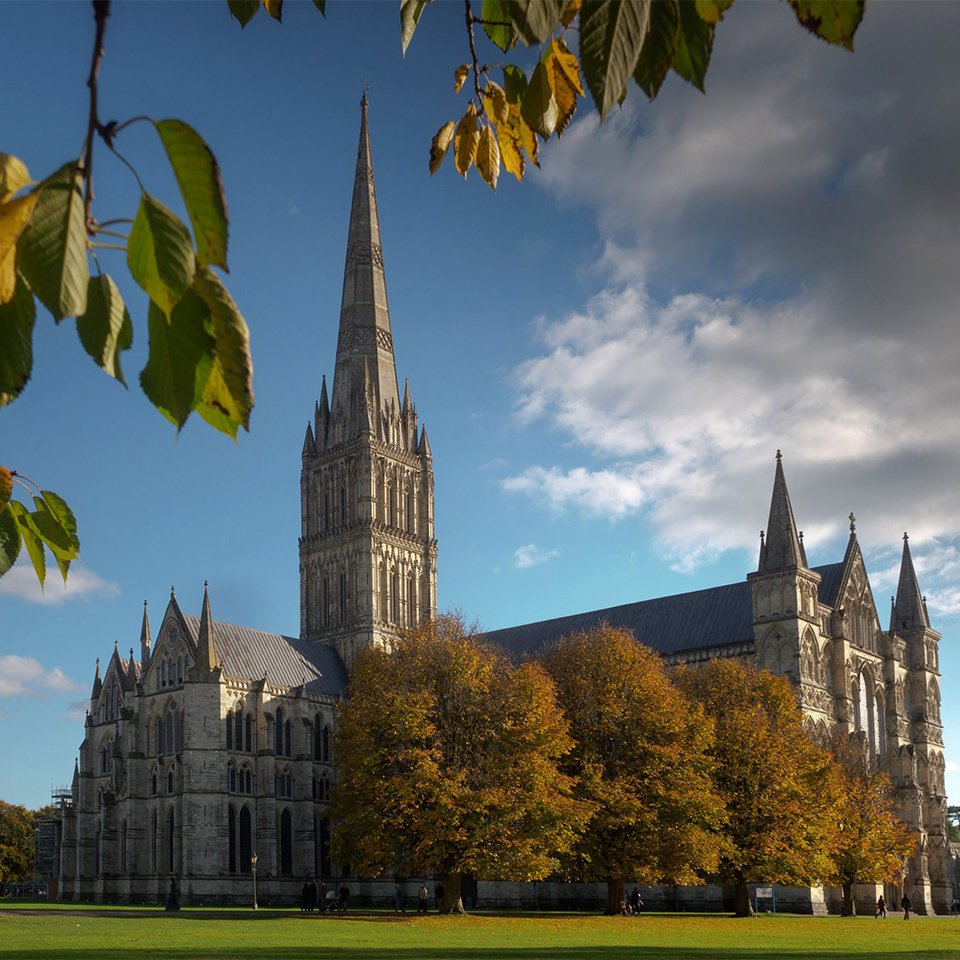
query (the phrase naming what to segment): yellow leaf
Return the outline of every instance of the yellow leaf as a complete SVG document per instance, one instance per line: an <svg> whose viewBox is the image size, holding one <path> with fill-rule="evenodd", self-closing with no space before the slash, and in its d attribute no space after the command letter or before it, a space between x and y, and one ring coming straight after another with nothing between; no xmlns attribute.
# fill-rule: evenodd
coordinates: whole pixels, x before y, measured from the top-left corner
<svg viewBox="0 0 960 960"><path fill-rule="evenodd" d="M500 171L500 152L498 143L489 125L483 128L476 151L476 165L483 178L495 191Z"/></svg>
<svg viewBox="0 0 960 960"><path fill-rule="evenodd" d="M522 144L519 131L511 117L506 123L498 124L496 133L504 168L516 177L521 182L525 171L525 161L522 149Z"/></svg>
<svg viewBox="0 0 960 960"><path fill-rule="evenodd" d="M561 58L566 57L576 63L576 58L572 55L558 50L556 42L553 43L544 61L546 68L548 80L557 107L556 136L560 137L572 119L577 109L577 90L570 81L568 73L570 67L569 63L564 65ZM574 73L576 77L576 67L573 66Z"/></svg>
<svg viewBox="0 0 960 960"><path fill-rule="evenodd" d="M457 126L455 137L455 163L458 171L464 178L474 160L479 139L479 132L477 126L477 115L475 106L470 103L463 117Z"/></svg>
<svg viewBox="0 0 960 960"><path fill-rule="evenodd" d="M278 21L282 21L282 12L283 0L262 0L263 7L269 15Z"/></svg>
<svg viewBox="0 0 960 960"><path fill-rule="evenodd" d="M468 64L462 64L455 69L455 92L459 92L463 85L469 75L470 67Z"/></svg>
<svg viewBox="0 0 960 960"><path fill-rule="evenodd" d="M484 108L491 120L498 124L505 122L508 115L508 106L506 94L503 88L494 82L488 81L484 93Z"/></svg>
<svg viewBox="0 0 960 960"><path fill-rule="evenodd" d="M429 169L432 176L441 164L448 150L452 140L455 127L454 121L450 121L443 125L438 131L432 141L430 150Z"/></svg>
<svg viewBox="0 0 960 960"><path fill-rule="evenodd" d="M558 66L573 88L581 97L585 95L580 78L579 62L574 54L570 52L563 39L559 37L553 41L553 54Z"/></svg>
<svg viewBox="0 0 960 960"><path fill-rule="evenodd" d="M13 298L16 285L16 271L15 266L17 241L29 220L39 195L35 192L27 196L0 205L0 304L5 304Z"/></svg>
<svg viewBox="0 0 960 960"><path fill-rule="evenodd" d="M515 117L516 125L524 151L534 165L539 167L539 141L535 132L530 128L521 115L517 106L511 106L511 116Z"/></svg>
<svg viewBox="0 0 960 960"><path fill-rule="evenodd" d="M4 203L23 187L33 182L24 163L16 157L5 153L0 153L0 203Z"/></svg>
<svg viewBox="0 0 960 960"><path fill-rule="evenodd" d="M561 22L564 27L569 27L579 12L582 4L582 0L569 0L561 15Z"/></svg>
<svg viewBox="0 0 960 960"><path fill-rule="evenodd" d="M0 465L0 513L4 510L11 498L12 492L12 475L9 469Z"/></svg>

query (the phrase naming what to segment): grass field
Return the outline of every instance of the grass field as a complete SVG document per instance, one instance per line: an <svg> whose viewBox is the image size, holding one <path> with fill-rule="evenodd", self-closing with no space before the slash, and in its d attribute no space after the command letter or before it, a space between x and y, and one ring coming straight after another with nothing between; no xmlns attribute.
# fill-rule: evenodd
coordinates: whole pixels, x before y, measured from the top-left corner
<svg viewBox="0 0 960 960"><path fill-rule="evenodd" d="M768 916L740 920L718 915L651 914L631 919L576 915L477 915L453 917L360 913L339 918L266 910L257 912L188 910L174 916L155 909L63 910L0 907L0 959L68 958L72 960L124 960L168 958L210 960L367 960L611 960L839 960L843 958L960 958L960 920L949 918L913 918L907 923L893 914L886 920Z"/></svg>

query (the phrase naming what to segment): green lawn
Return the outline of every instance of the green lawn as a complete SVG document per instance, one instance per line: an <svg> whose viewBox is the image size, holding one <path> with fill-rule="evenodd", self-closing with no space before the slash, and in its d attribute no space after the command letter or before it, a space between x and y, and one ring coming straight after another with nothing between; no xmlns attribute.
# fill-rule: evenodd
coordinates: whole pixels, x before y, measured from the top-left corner
<svg viewBox="0 0 960 960"><path fill-rule="evenodd" d="M129 909L83 912L83 908L58 913L45 909L34 915L32 906L0 908L0 957L111 960L176 958L210 960L308 960L459 960L708 960L837 960L841 958L960 958L960 920L949 918L913 918L907 923L892 914L887 920L764 916L744 921L716 915L646 915L636 918L559 915L474 915L462 917L368 914L332 918L266 910L257 912L188 910L173 916L159 910Z"/></svg>

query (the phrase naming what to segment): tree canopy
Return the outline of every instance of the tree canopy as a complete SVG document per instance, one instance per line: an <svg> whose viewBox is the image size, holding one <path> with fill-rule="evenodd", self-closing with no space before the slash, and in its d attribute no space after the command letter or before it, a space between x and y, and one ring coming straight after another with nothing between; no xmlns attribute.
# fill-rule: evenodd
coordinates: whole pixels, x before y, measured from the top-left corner
<svg viewBox="0 0 960 960"><path fill-rule="evenodd" d="M34 861L34 829L35 813L25 807L0 801L0 884L30 879L33 875Z"/></svg>
<svg viewBox="0 0 960 960"><path fill-rule="evenodd" d="M545 657L545 666L554 679L575 744L563 763L564 770L577 781L576 795L589 803L594 811L575 847L572 870L577 878L608 883L608 913L619 912L626 882L653 883L695 883L717 869L722 845L723 804L711 777L714 760L707 753L713 742L713 726L699 705L690 702L667 678L660 657L626 631L605 625L564 639Z"/></svg>
<svg viewBox="0 0 960 960"><path fill-rule="evenodd" d="M681 670L677 677L678 686L700 702L715 726L715 740L711 751L715 784L725 803L727 847L721 858L718 878L735 886L737 916L749 914L748 882L807 884L821 882L831 868L829 856L833 812L830 800L833 769L831 758L815 746L804 730L796 697L787 679L729 660L714 660L698 668Z"/></svg>
<svg viewBox="0 0 960 960"><path fill-rule="evenodd" d="M549 675L534 662L515 667L479 642L458 616L447 616L403 633L392 652L376 648L363 651L355 661L347 701L341 711L336 740L341 773L332 798L335 854L367 874L438 875L443 881L446 910L458 910L461 878L465 875L521 881L541 879L558 870L560 855L570 850L587 810L573 795L573 780L558 768L558 761L573 745Z"/></svg>
<svg viewBox="0 0 960 960"><path fill-rule="evenodd" d="M833 739L831 750L836 762L833 769L834 782L830 793L834 810L832 835L830 845L831 868L825 879L843 889L843 915L853 916L856 912L853 890L854 884L860 882L880 883L900 880L903 863L916 846L916 837L898 817L889 777L867 761L862 743L856 738L838 734Z"/></svg>

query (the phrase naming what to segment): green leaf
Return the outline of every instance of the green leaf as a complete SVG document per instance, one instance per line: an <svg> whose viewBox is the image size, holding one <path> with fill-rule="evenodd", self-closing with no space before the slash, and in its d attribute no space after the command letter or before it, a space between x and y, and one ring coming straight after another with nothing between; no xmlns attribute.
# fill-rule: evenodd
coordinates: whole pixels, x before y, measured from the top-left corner
<svg viewBox="0 0 960 960"><path fill-rule="evenodd" d="M196 259L187 227L172 212L148 194L144 193L128 240L127 261L131 275L165 314L170 315L175 305L192 284L196 267Z"/></svg>
<svg viewBox="0 0 960 960"><path fill-rule="evenodd" d="M228 6L231 14L240 24L242 29L259 11L260 7L259 0L228 0Z"/></svg>
<svg viewBox="0 0 960 960"><path fill-rule="evenodd" d="M194 289L206 305L211 317L210 330L214 343L214 362L209 378L197 408L199 414L213 426L236 439L238 425L249 431L250 415L254 402L252 383L253 372L248 329L246 322L219 278L209 269L201 267L196 276Z"/></svg>
<svg viewBox="0 0 960 960"><path fill-rule="evenodd" d="M676 54L672 65L675 72L703 92L705 77L710 60L715 29L714 25L703 21L696 11L694 0L679 0L680 32Z"/></svg>
<svg viewBox="0 0 960 960"><path fill-rule="evenodd" d="M714 25L722 20L724 13L733 5L733 0L695 0L695 4L696 10L701 19Z"/></svg>
<svg viewBox="0 0 960 960"><path fill-rule="evenodd" d="M489 39L501 50L506 52L514 46L518 38L518 32L512 27L504 0L482 0L481 15L484 30Z"/></svg>
<svg viewBox="0 0 960 960"><path fill-rule="evenodd" d="M521 116L531 129L545 138L549 138L555 129L559 116L559 110L550 85L547 69L541 60L534 71L521 103Z"/></svg>
<svg viewBox="0 0 960 960"><path fill-rule="evenodd" d="M23 543L26 547L40 584L44 587L46 572L46 561L43 542L33 528L28 508L18 501L11 501L10 507L18 523Z"/></svg>
<svg viewBox="0 0 960 960"><path fill-rule="evenodd" d="M517 34L529 45L541 43L551 36L559 24L564 5L564 0L502 0L502 7Z"/></svg>
<svg viewBox="0 0 960 960"><path fill-rule="evenodd" d="M428 0L401 0L400 8L402 54L405 54L419 21Z"/></svg>
<svg viewBox="0 0 960 960"><path fill-rule="evenodd" d="M51 515L57 527L64 535L66 546L63 545L63 541L57 540L50 546L56 554L59 550L69 559L74 559L79 552L80 545L77 533L76 519L71 509L63 498L50 490L41 490L41 498L33 497L38 511Z"/></svg>
<svg viewBox="0 0 960 960"><path fill-rule="evenodd" d="M32 370L32 337L35 321L35 306L33 297L22 277L18 276L14 296L8 303L0 304L0 407L6 406L19 396L30 378Z"/></svg>
<svg viewBox="0 0 960 960"><path fill-rule="evenodd" d="M5 203L16 193L25 186L33 182L25 164L15 156L0 152L0 203Z"/></svg>
<svg viewBox="0 0 960 960"><path fill-rule="evenodd" d="M146 395L162 414L180 429L200 401L209 378L213 363L214 341L207 328L211 321L209 309L199 295L190 289L174 309L168 320L160 308L151 302L148 314L149 344L149 359L140 376L141 385Z"/></svg>
<svg viewBox="0 0 960 960"><path fill-rule="evenodd" d="M19 526L12 510L4 510L0 515L0 576L6 574L16 561L21 548L21 535Z"/></svg>
<svg viewBox="0 0 960 960"><path fill-rule="evenodd" d="M651 12L650 28L643 46L634 75L635 80L650 100L654 99L659 92L673 62L680 39L679 5L676 0L662 0L652 5Z"/></svg>
<svg viewBox="0 0 960 960"><path fill-rule="evenodd" d="M788 0L799 22L806 28L825 41L835 45L841 45L852 51L854 35L862 18L864 7L864 0Z"/></svg>
<svg viewBox="0 0 960 960"><path fill-rule="evenodd" d="M130 348L133 338L132 322L117 287L108 275L98 275L90 279L88 290L86 312L77 318L77 330L84 348L100 368L126 386L120 363L120 353Z"/></svg>
<svg viewBox="0 0 960 960"><path fill-rule="evenodd" d="M528 85L528 83L525 73L518 67L513 65L509 65L503 68L504 84L504 88L508 103L513 104L520 104Z"/></svg>
<svg viewBox="0 0 960 960"><path fill-rule="evenodd" d="M228 220L225 196L218 163L210 148L192 127L180 120L168 119L156 122L155 126L164 146L179 187L195 235L198 262L202 265L212 264L227 270Z"/></svg>
<svg viewBox="0 0 960 960"><path fill-rule="evenodd" d="M62 526L57 518L48 508L44 500L39 497L34 497L35 510L30 514L30 528L49 548L57 560L70 561L76 559L79 549L79 543L74 533L72 534Z"/></svg>
<svg viewBox="0 0 960 960"><path fill-rule="evenodd" d="M38 188L39 194L32 216L17 245L17 266L36 296L58 321L69 315L84 313L89 276L82 178L79 162L71 162L63 166Z"/></svg>
<svg viewBox="0 0 960 960"><path fill-rule="evenodd" d="M621 101L628 81L635 71L650 25L650 0L584 0L580 14L580 55L583 74L602 120L614 105Z"/></svg>

